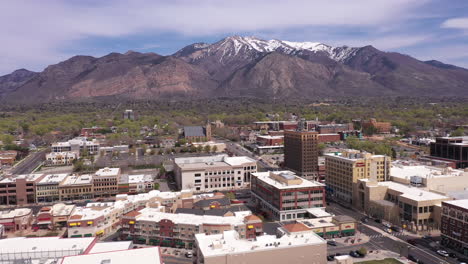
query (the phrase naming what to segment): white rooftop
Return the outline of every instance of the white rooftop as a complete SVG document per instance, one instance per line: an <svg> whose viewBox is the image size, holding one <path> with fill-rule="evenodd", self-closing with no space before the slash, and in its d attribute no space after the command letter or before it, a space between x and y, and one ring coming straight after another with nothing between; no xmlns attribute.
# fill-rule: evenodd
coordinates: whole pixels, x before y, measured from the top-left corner
<svg viewBox="0 0 468 264"><path fill-rule="evenodd" d="M125 264L132 263L145 264L149 264L162 263L159 247L146 247L148 248L143 248L127 250L120 250L108 252L91 254L65 257L61 263L62 264Z"/></svg>
<svg viewBox="0 0 468 264"><path fill-rule="evenodd" d="M440 177L450 177L463 176L464 174L463 170L458 170L450 168L441 168L430 166L419 165L413 166L407 166L397 163L393 163L390 171L390 175L395 177L408 179L412 176L418 176L423 178ZM468 177L468 172L467 175Z"/></svg>
<svg viewBox="0 0 468 264"><path fill-rule="evenodd" d="M244 217L250 215L251 213L250 211L240 212L235 212L233 216L221 216L203 215L183 214L179 214L165 213L153 208L145 208L140 211L140 215L136 216L137 221L151 221L158 222L164 219L168 219L177 224L198 225L209 224L218 225L240 225L244 223Z"/></svg>
<svg viewBox="0 0 468 264"><path fill-rule="evenodd" d="M75 209L75 205L74 204L66 205L68 204L59 203L52 206L52 214L55 216L59 216L70 215L73 211Z"/></svg>
<svg viewBox="0 0 468 264"><path fill-rule="evenodd" d="M6 219L18 217L23 216L30 214L31 214L32 210L28 208L19 208L17 209L0 211L0 219ZM0 246L0 250L1 252L1 248Z"/></svg>
<svg viewBox="0 0 468 264"><path fill-rule="evenodd" d="M83 175L73 175L66 177L64 181L63 180L62 185L78 185L87 184L91 184L92 180L92 176L87 174Z"/></svg>
<svg viewBox="0 0 468 264"><path fill-rule="evenodd" d="M258 135L257 138L273 139L282 139L285 137L283 136L279 136L263 135Z"/></svg>
<svg viewBox="0 0 468 264"><path fill-rule="evenodd" d="M89 252L90 254L97 253L113 251L122 250L126 250L131 248L133 244L132 241L121 241L117 242L110 242L96 243Z"/></svg>
<svg viewBox="0 0 468 264"><path fill-rule="evenodd" d="M276 235L267 235L259 236L254 240L240 239L238 234L234 229L229 231L224 231L223 234L207 235L203 233L194 235L198 246L204 257L213 256L222 256L224 255L246 253L257 251L274 250L280 248L284 248L302 246L321 244L325 244L324 240L312 231L304 233L300 235L293 234L291 235L284 235L278 238Z"/></svg>
<svg viewBox="0 0 468 264"><path fill-rule="evenodd" d="M468 209L468 199L462 199L464 200L460 200L444 201L444 203L445 203L460 207L467 209Z"/></svg>
<svg viewBox="0 0 468 264"><path fill-rule="evenodd" d="M314 181L310 181L297 176L291 171L286 170L284 171L275 171L272 173L281 175L283 177L288 177L286 178L290 180L297 179L301 179L301 184L287 185L286 184L270 177L270 172L262 172L252 173L252 177L253 176L271 186L273 186L279 189L288 189L308 187L315 187L324 186L324 185L318 182Z"/></svg>
<svg viewBox="0 0 468 264"><path fill-rule="evenodd" d="M403 193L399 196L401 197L416 201L421 201L440 200L449 199L449 197L432 192L424 190L420 188L407 186L407 185L389 181L384 181L386 182L379 182L378 185L385 186L389 187L387 188Z"/></svg>
<svg viewBox="0 0 468 264"><path fill-rule="evenodd" d="M12 177L8 178L6 178L0 181L0 183L9 183L16 182L17 179L24 179L29 182L38 180L38 179L44 175L45 174L24 174L20 175L13 175Z"/></svg>
<svg viewBox="0 0 468 264"><path fill-rule="evenodd" d="M140 175L128 175L128 183L133 184L148 182L152 182L153 180L153 179L152 175L145 174L147 175L142 174Z"/></svg>
<svg viewBox="0 0 468 264"><path fill-rule="evenodd" d="M57 184L63 181L68 175L69 174L49 174L51 175L47 175L41 180L40 180L38 184L42 185L53 184Z"/></svg>
<svg viewBox="0 0 468 264"><path fill-rule="evenodd" d="M105 167L107 168L99 169L95 174L96 176L101 177L105 177L116 176L120 174L120 168L111 168Z"/></svg>
<svg viewBox="0 0 468 264"><path fill-rule="evenodd" d="M211 167L234 166L241 166L247 163L255 163L256 161L250 158L245 156L235 157L229 157L224 154L212 156L195 157L179 158L175 158L174 161L180 168L185 169L203 169Z"/></svg>
<svg viewBox="0 0 468 264"><path fill-rule="evenodd" d="M32 238L18 237L16 238L9 238L0 240L0 263L3 263L4 258L10 257L10 259L14 257L21 258L41 259L44 258L54 258L78 254L82 254L85 250L91 246L95 238L94 237L84 238L70 238L48 237Z"/></svg>

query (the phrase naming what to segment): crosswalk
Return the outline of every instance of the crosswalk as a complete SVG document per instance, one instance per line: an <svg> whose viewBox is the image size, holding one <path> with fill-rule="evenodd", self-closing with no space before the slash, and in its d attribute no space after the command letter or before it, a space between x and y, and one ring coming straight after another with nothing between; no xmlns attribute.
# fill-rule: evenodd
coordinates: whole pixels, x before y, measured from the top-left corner
<svg viewBox="0 0 468 264"><path fill-rule="evenodd" d="M375 238L381 238L387 235L383 234L377 234L375 235L369 235L369 237L370 239ZM404 236L407 235L402 232L398 232L400 233L393 233L389 234L392 236L396 236L396 237L400 236Z"/></svg>

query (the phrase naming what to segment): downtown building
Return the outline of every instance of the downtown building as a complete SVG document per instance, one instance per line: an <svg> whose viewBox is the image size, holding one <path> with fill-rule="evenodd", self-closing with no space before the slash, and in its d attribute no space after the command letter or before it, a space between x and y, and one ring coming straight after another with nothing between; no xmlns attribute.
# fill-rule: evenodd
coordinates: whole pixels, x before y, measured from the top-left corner
<svg viewBox="0 0 468 264"><path fill-rule="evenodd" d="M270 171L268 172L260 172L252 174L251 185L251 189L252 199L260 211L264 212L268 218L281 221L288 221L306 218L310 213L311 209L321 207L325 207L325 186L319 182L311 181L302 178L289 171Z"/></svg>
<svg viewBox="0 0 468 264"><path fill-rule="evenodd" d="M468 168L468 136L463 137L442 137L436 138L435 142L430 143L430 159L439 160L449 162L454 164L454 168Z"/></svg>
<svg viewBox="0 0 468 264"><path fill-rule="evenodd" d="M458 251L468 256L468 199L463 200L459 200L447 201L442 202L441 231L441 244L448 247Z"/></svg>
<svg viewBox="0 0 468 264"><path fill-rule="evenodd" d="M389 174L391 165L391 158L384 155L373 155L370 153L364 153L357 150L349 150L339 153L331 153L325 155L325 163L326 183L328 194L333 197L344 202L351 204L353 203L353 188L359 179L367 179L374 177L378 182L382 181L386 181L390 178Z"/></svg>
<svg viewBox="0 0 468 264"><path fill-rule="evenodd" d="M257 172L257 166L256 161L248 157L229 157L226 155L217 155L215 156L194 157L184 158L175 158L174 161L175 164L174 169L176 182L179 189L189 189L196 192L201 192L222 191L241 189L249 187L250 183L251 174Z"/></svg>
<svg viewBox="0 0 468 264"><path fill-rule="evenodd" d="M300 131L286 130L284 133L284 164L287 169L292 171L301 177L310 180L317 180L318 176L318 161L319 151L318 146L319 140L319 136L318 132L310 131Z"/></svg>

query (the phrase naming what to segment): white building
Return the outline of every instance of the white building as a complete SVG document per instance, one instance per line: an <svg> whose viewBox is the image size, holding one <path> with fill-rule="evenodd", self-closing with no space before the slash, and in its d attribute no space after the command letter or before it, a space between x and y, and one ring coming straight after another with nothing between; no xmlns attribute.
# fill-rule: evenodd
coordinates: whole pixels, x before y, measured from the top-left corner
<svg viewBox="0 0 468 264"><path fill-rule="evenodd" d="M67 151L65 152L53 152L46 154L46 165L53 166L58 166L71 165L75 159L77 159L79 156L77 152Z"/></svg>
<svg viewBox="0 0 468 264"><path fill-rule="evenodd" d="M257 172L257 166L256 161L248 157L229 157L226 155L218 155L214 156L195 157L183 158L174 158L175 165L174 169L176 181L180 189L190 189L199 192L208 192L216 190L231 190L245 188L249 188L251 173Z"/></svg>
<svg viewBox="0 0 468 264"><path fill-rule="evenodd" d="M154 182L153 177L154 176L150 175L140 174L142 175L128 175L129 193L141 193L148 192L154 189Z"/></svg>
<svg viewBox="0 0 468 264"><path fill-rule="evenodd" d="M85 149L87 150L89 154L94 154L98 153L100 145L97 140L88 141L86 137L77 137L73 139L65 142L59 142L53 143L51 147L53 153L54 152L66 152L71 151L79 153Z"/></svg>
<svg viewBox="0 0 468 264"><path fill-rule="evenodd" d="M160 249L159 247L149 247L145 248L141 248L129 250L118 250L111 248L106 252L95 253L73 256L65 257L61 263L62 264L81 264L86 263L109 264L126 264L130 263L147 264L158 264L163 263L162 260ZM111 242L106 244L112 244Z"/></svg>
<svg viewBox="0 0 468 264"><path fill-rule="evenodd" d="M448 194L452 192L466 191L468 188L468 171L464 171L459 169L453 169L449 167L441 168L432 166L416 165L406 165L401 162L394 162L390 170L390 175L392 181L419 187L422 187L428 190L444 194Z"/></svg>
<svg viewBox="0 0 468 264"><path fill-rule="evenodd" d="M250 264L267 263L272 264L295 263L300 264L310 263L323 264L327 263L326 255L327 251L326 242L314 232L310 231L278 235L267 235L259 236L254 240L248 240L240 238L239 234L234 230L225 231L221 234L207 235L203 233L195 235L197 252L198 263L211 264L222 264L241 263Z"/></svg>

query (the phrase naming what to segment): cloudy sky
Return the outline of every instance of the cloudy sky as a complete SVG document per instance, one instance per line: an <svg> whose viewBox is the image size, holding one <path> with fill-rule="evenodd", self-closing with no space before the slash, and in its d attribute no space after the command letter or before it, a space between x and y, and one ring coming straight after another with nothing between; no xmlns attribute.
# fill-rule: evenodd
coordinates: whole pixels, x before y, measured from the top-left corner
<svg viewBox="0 0 468 264"><path fill-rule="evenodd" d="M131 50L168 55L189 44L196 42L211 43L230 35L247 35L268 39L272 38L295 41L312 41L335 45L361 46L372 45L382 50L402 52L423 60L434 59L468 68L468 0L307 0L189 0L43 0L1 0L0 5L0 76L19 68L41 71L48 65L53 64L77 54L84 55L101 56L111 52L124 52Z"/></svg>

